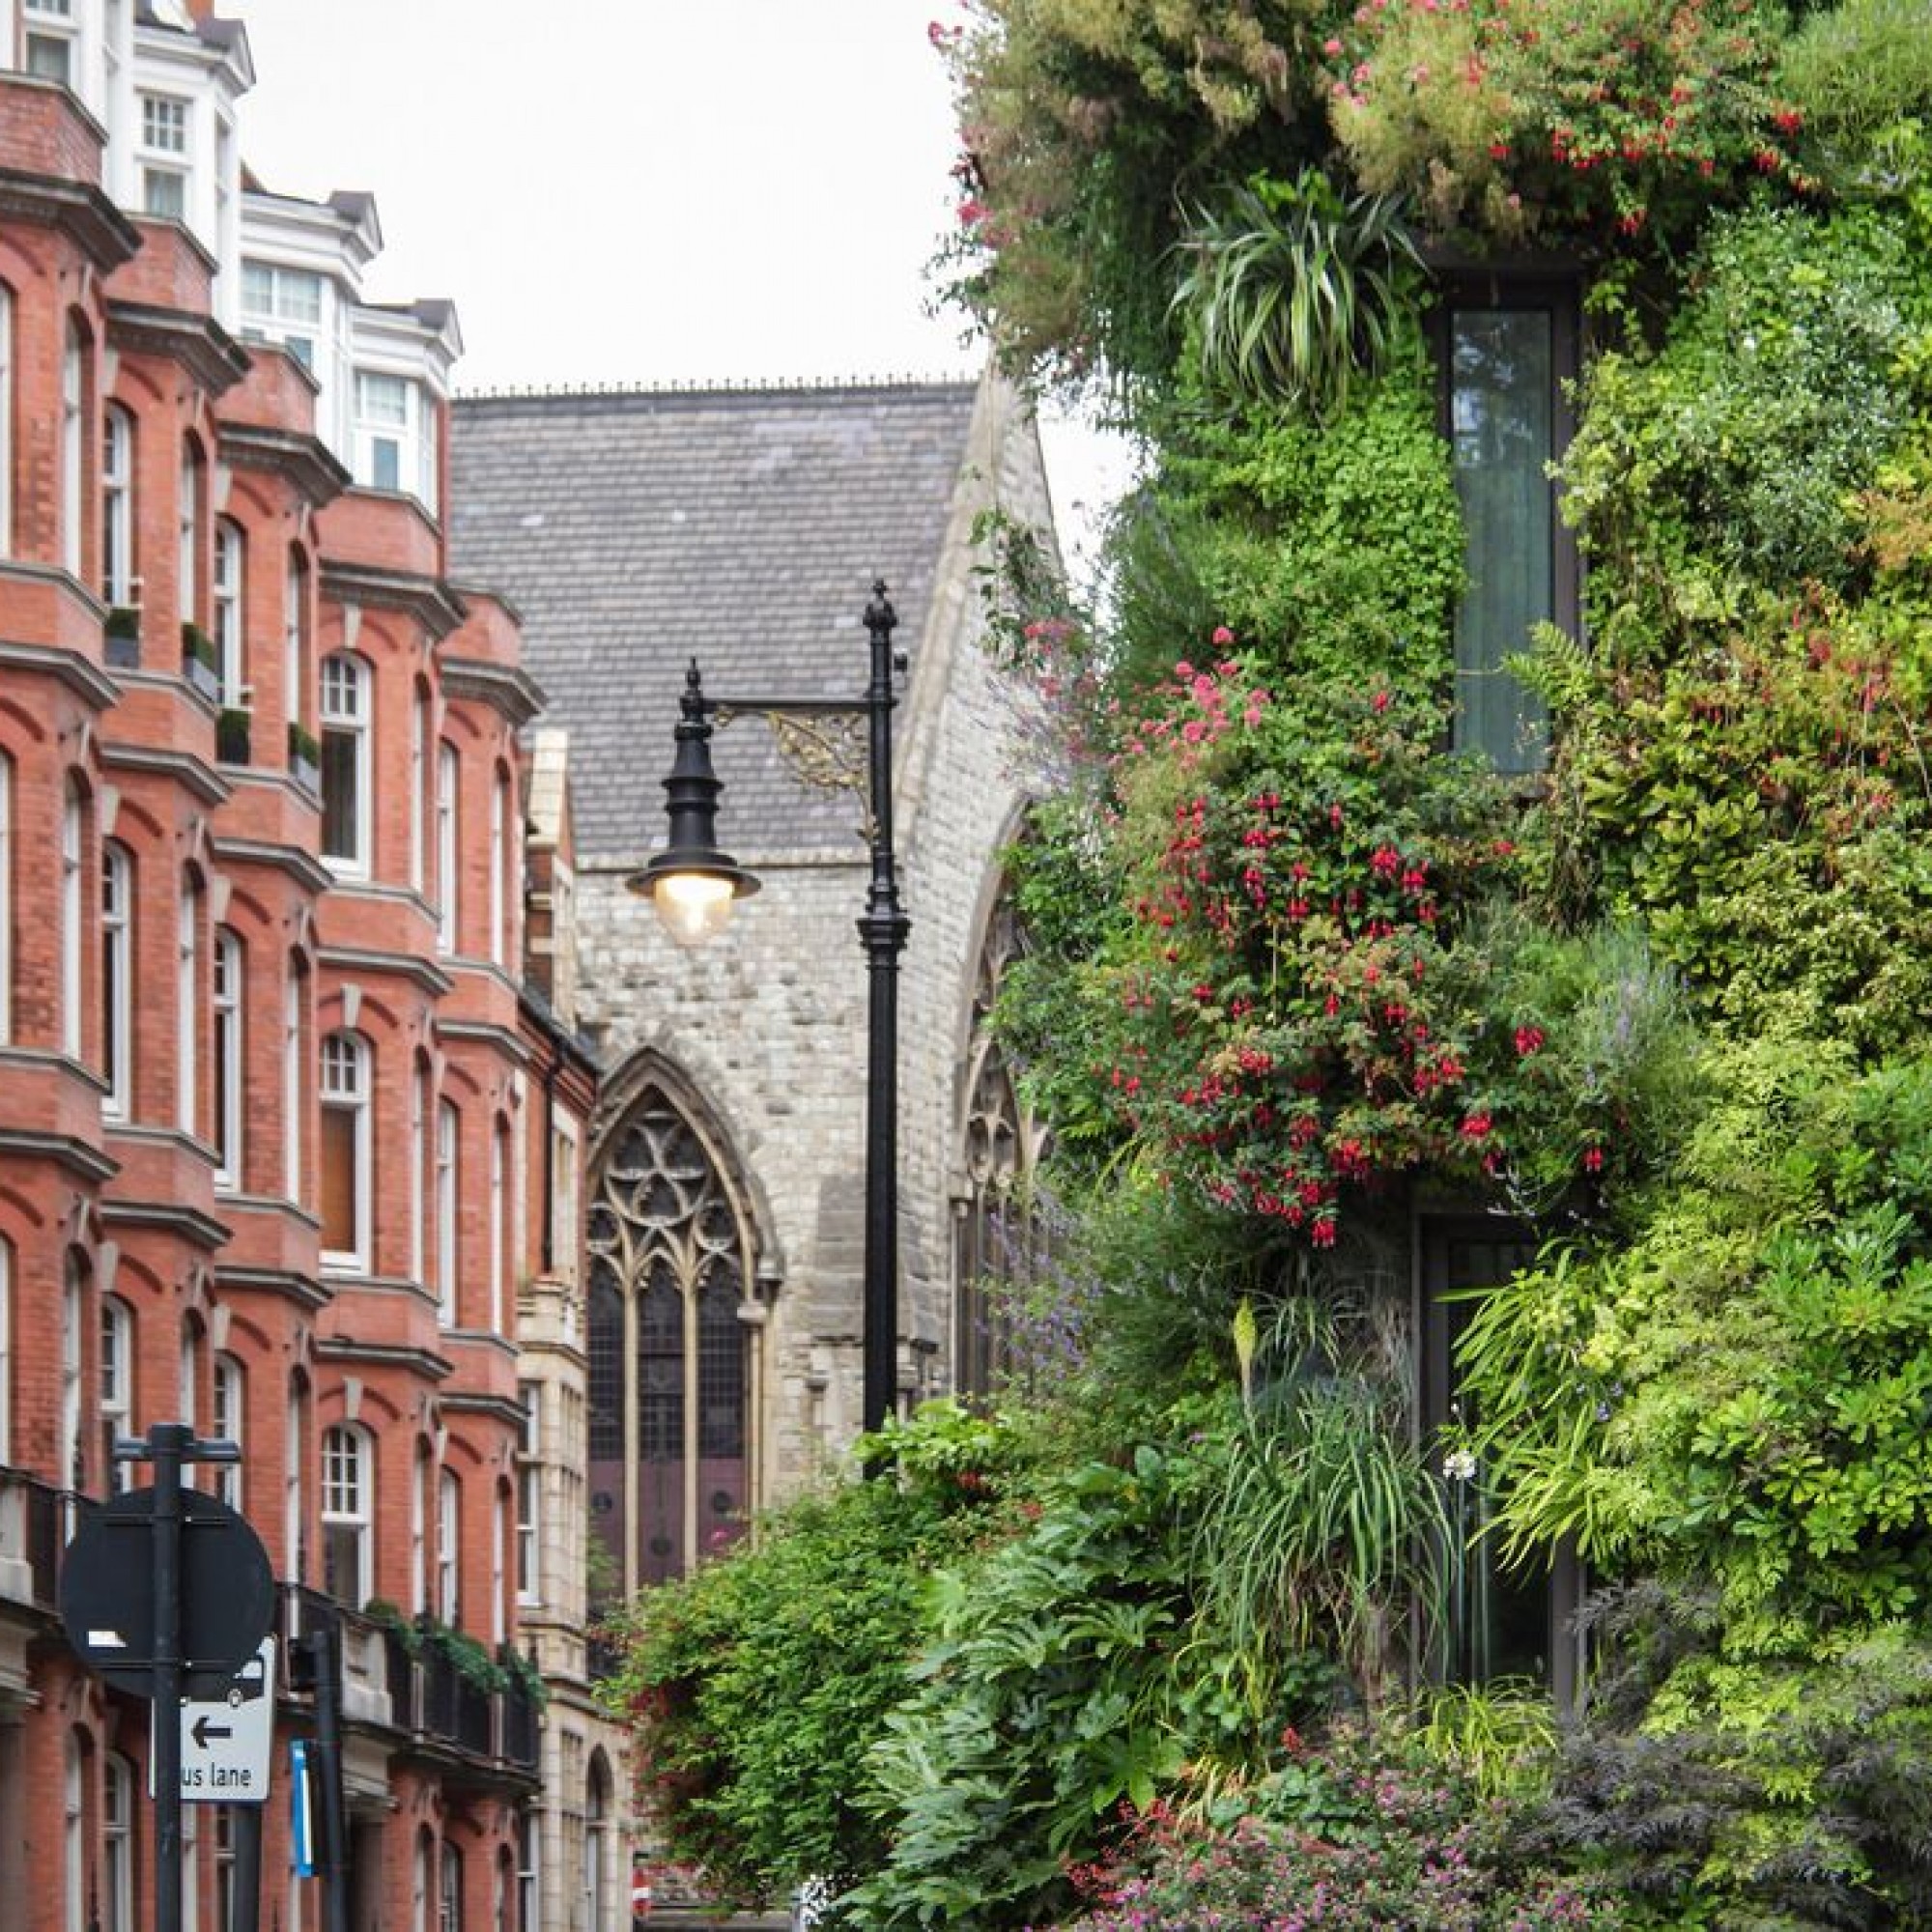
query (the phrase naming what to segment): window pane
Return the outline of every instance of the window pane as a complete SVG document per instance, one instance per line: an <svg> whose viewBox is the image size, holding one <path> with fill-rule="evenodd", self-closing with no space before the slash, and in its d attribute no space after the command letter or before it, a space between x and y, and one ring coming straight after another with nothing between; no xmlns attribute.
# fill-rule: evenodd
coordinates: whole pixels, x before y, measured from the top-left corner
<svg viewBox="0 0 1932 1932"><path fill-rule="evenodd" d="M359 780L361 739L358 730L325 727L321 735L322 849L326 856L348 860L360 860Z"/></svg>
<svg viewBox="0 0 1932 1932"><path fill-rule="evenodd" d="M1535 770L1544 761L1547 723L1542 703L1502 667L1504 659L1526 649L1532 627L1553 616L1553 486L1546 471L1554 454L1554 383L1552 317L1545 310L1457 310L1451 339L1451 425L1455 473L1466 526L1468 583L1456 625L1458 743L1485 751L1502 771Z"/></svg>
<svg viewBox="0 0 1932 1932"><path fill-rule="evenodd" d="M356 1252L358 1228L356 1157L357 1117L355 1109L345 1106L325 1106L322 1111L320 1139L322 1244L326 1251L347 1254Z"/></svg>

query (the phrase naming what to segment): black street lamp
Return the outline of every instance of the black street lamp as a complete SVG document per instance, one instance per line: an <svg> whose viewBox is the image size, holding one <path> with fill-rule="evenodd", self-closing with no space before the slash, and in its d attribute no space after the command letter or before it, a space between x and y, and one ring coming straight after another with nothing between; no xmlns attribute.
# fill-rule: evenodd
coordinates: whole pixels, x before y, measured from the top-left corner
<svg viewBox="0 0 1932 1932"><path fill-rule="evenodd" d="M911 924L899 907L892 815L894 673L906 666L891 645L896 619L883 581L876 581L863 620L870 639L870 678L865 696L855 701L763 696L724 700L706 696L695 658L686 675L671 775L666 779L668 841L629 883L631 890L651 898L675 938L689 945L723 930L735 901L758 890L758 881L718 847L715 810L723 787L711 765L712 725L748 712L772 722L781 746L810 783L859 790L862 775L827 733L789 738L784 720L866 721L865 790L871 867L865 910L857 924L868 970L862 1420L867 1431L877 1431L894 1410L895 1399L898 1258L896 1033L898 963Z"/></svg>

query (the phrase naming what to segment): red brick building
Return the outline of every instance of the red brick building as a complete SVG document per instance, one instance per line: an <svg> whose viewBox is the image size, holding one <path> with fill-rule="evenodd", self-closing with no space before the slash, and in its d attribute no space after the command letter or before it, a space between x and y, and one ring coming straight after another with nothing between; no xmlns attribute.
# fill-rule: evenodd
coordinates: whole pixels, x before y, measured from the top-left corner
<svg viewBox="0 0 1932 1932"><path fill-rule="evenodd" d="M0 0L0 1932L128 1932L152 1920L147 1705L106 1689L71 1657L52 1611L62 1544L86 1502L138 1478L111 1445L164 1419L241 1443L240 1466L199 1472L255 1524L278 1577L281 1729L312 1734L317 1701L296 1663L320 1630L340 1699L350 1923L359 1932L615 1925L614 1778L582 1686L581 1578L555 1572L569 1539L536 1534L542 1509L566 1510L571 1402L581 1426L582 1360L573 1313L591 1067L571 1035L567 935L546 886L539 982L526 984L526 877L568 878L560 753L550 747L542 851L527 848L533 757L518 741L539 707L506 607L445 577L446 381L461 340L447 305L372 306L359 288L382 235L366 196L304 203L265 193L242 172L236 107L252 80L245 36L197 1ZM188 1926L229 1927L237 1821L229 1807L188 1805ZM318 1883L293 1873L281 1796L266 1807L262 1925L300 1932L326 1924ZM528 1679L526 1619L558 1694L546 1720Z"/></svg>

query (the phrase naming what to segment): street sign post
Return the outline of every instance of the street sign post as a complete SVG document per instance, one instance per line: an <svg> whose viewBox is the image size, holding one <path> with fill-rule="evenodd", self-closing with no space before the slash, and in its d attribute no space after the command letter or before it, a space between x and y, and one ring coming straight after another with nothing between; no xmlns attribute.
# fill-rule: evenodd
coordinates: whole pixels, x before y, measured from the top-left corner
<svg viewBox="0 0 1932 1932"><path fill-rule="evenodd" d="M184 1698L180 1705L181 1797L185 1803L264 1804L269 1794L273 1725L275 1639L267 1636L225 1692L214 1699Z"/></svg>
<svg viewBox="0 0 1932 1932"><path fill-rule="evenodd" d="M200 1441L185 1423L155 1423L141 1441L117 1441L116 1460L148 1462L155 1471L153 1489L116 1499L85 1520L65 1554L59 1607L71 1644L83 1660L122 1688L152 1699L159 1719L151 1730L156 1812L154 1932L182 1932L182 1732L175 1719L185 1690L225 1685L257 1650L272 1622L273 1589L266 1552L243 1520L216 1500L182 1486L184 1463L240 1462L242 1452L233 1441ZM223 1627L221 1604L239 1599L242 1611ZM222 1529L196 1537L193 1530L217 1522Z"/></svg>
<svg viewBox="0 0 1932 1932"><path fill-rule="evenodd" d="M86 1662L113 1686L136 1695L155 1696L157 1622L151 1545L156 1532L157 1489L140 1489L119 1494L84 1517L65 1553L60 1581L60 1606L70 1642ZM272 1569L259 1536L241 1515L212 1494L182 1489L180 1502L179 1622L177 1631L184 1689L193 1697L225 1696L228 1684L253 1656L274 1618Z"/></svg>

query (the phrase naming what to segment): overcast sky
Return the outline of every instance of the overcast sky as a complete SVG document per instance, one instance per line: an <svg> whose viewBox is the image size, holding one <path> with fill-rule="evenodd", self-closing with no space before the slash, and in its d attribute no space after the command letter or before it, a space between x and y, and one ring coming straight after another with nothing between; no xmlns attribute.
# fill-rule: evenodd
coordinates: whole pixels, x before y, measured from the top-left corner
<svg viewBox="0 0 1932 1932"><path fill-rule="evenodd" d="M243 103L243 156L268 188L305 197L352 187L375 192L386 245L364 290L376 301L443 295L456 300L466 348L458 389L974 376L985 357L955 311L933 316L927 264L953 221L955 133L946 70L928 43L928 21L957 16L953 0L229 0L248 30L259 84ZM1045 439L1064 541L1084 526L1075 504L1101 505L1119 486L1123 461L1113 446L1048 421Z"/></svg>

